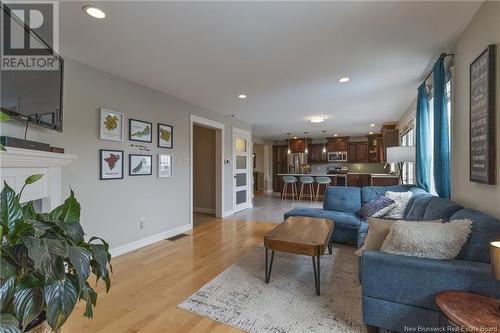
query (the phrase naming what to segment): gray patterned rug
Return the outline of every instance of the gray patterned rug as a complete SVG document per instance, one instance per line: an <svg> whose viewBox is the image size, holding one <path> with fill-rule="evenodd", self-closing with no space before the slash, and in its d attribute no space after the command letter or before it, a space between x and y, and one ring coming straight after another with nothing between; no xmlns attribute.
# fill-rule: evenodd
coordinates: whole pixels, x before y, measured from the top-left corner
<svg viewBox="0 0 500 333"><path fill-rule="evenodd" d="M263 282L264 272L264 248L255 248L183 302L177 307L248 332L257 333L347 332L352 333L366 332L362 323L360 286L357 281L357 258L352 247L336 246L332 255L321 256L321 296L315 295L312 258L276 252L269 285Z"/></svg>

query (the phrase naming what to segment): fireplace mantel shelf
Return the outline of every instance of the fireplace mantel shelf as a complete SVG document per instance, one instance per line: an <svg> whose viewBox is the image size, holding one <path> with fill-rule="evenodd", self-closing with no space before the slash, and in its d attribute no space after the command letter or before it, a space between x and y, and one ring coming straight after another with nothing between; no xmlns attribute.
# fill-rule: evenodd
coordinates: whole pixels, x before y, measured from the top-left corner
<svg viewBox="0 0 500 333"><path fill-rule="evenodd" d="M0 168L40 168L63 167L69 164L78 158L76 155L55 153L35 150L6 147L6 151L0 151Z"/></svg>

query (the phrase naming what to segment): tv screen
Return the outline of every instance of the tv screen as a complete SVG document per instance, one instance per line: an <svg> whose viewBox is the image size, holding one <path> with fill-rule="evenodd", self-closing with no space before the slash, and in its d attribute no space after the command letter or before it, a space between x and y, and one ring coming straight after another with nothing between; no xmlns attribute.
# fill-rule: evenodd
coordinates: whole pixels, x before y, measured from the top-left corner
<svg viewBox="0 0 500 333"><path fill-rule="evenodd" d="M51 57L57 64L50 69L42 69L30 70L25 68L21 70L10 69L1 71L0 78L1 111L8 114L12 118L32 123L62 132L62 95L63 73L63 60L60 56L56 54L47 46L51 53ZM34 33L21 22L16 19L11 19L11 29L17 28L22 30L32 38L38 39L40 43L46 44ZM4 5L2 15L12 15Z"/></svg>

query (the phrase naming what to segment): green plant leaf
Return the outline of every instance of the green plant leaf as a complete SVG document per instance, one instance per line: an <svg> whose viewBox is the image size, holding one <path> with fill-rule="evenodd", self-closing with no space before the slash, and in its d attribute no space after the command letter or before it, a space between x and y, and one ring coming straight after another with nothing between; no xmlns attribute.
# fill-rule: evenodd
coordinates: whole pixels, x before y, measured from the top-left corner
<svg viewBox="0 0 500 333"><path fill-rule="evenodd" d="M12 275L16 273L16 267L7 259L2 256L0 259L0 278L2 281L7 279L11 277Z"/></svg>
<svg viewBox="0 0 500 333"><path fill-rule="evenodd" d="M75 246L70 246L68 249L69 257L70 261L74 268L76 272L78 278L80 289L81 290L84 288L91 271L90 266L91 252L83 247Z"/></svg>
<svg viewBox="0 0 500 333"><path fill-rule="evenodd" d="M81 223L75 223L69 224L62 222L58 221L54 221L53 223L67 234L72 240L76 242L80 242L84 241L84 236L85 234L80 224Z"/></svg>
<svg viewBox="0 0 500 333"><path fill-rule="evenodd" d="M1 144L0 145L0 151L6 151L5 147Z"/></svg>
<svg viewBox="0 0 500 333"><path fill-rule="evenodd" d="M88 318L92 318L93 316L93 306L96 306L97 296L96 292L92 289L88 283L87 281L81 291L80 299L84 300L86 303L86 310L84 314L84 316Z"/></svg>
<svg viewBox="0 0 500 333"><path fill-rule="evenodd" d="M11 277L7 279L2 281L0 285L0 306L3 312L5 306L10 300L14 293L15 286L16 276L11 276Z"/></svg>
<svg viewBox="0 0 500 333"><path fill-rule="evenodd" d="M67 257L67 249L66 244L64 241L57 239L53 239L43 238L39 239L30 236L21 238L28 250L28 255L31 260L33 260L35 270L39 271L47 277L54 278L54 279L64 277L64 267L63 258Z"/></svg>
<svg viewBox="0 0 500 333"><path fill-rule="evenodd" d="M42 312L44 303L42 290L38 287L30 285L26 283L22 283L17 285L14 295L13 301L16 318L18 318L22 325L23 329L35 318Z"/></svg>
<svg viewBox="0 0 500 333"><path fill-rule="evenodd" d="M0 323L1 321L0 329L0 333L20 333L21 331L18 325L18 321L16 317L10 314L5 313L1 313L0 316Z"/></svg>
<svg viewBox="0 0 500 333"><path fill-rule="evenodd" d="M57 207L51 212L49 214L50 219L53 221L58 221L63 222L68 224L79 223L81 206L75 198L72 190L69 196L63 204Z"/></svg>
<svg viewBox="0 0 500 333"><path fill-rule="evenodd" d="M25 179L25 185L29 185L34 183L39 180L45 175L42 174L34 174Z"/></svg>
<svg viewBox="0 0 500 333"><path fill-rule="evenodd" d="M38 214L36 212L32 201L30 201L23 206L22 205L23 213L23 218L25 219L32 220L36 219Z"/></svg>
<svg viewBox="0 0 500 333"><path fill-rule="evenodd" d="M91 248L93 256L93 258L96 262L97 263L100 274L104 277L104 276L108 275L108 270L107 266L108 262L108 250L107 252L104 246L105 245L97 244L91 244Z"/></svg>
<svg viewBox="0 0 500 333"><path fill-rule="evenodd" d="M0 122L7 121L10 119L9 115L5 113L0 111Z"/></svg>
<svg viewBox="0 0 500 333"><path fill-rule="evenodd" d="M13 228L16 221L22 218L23 211L18 199L13 189L4 181L4 187L0 194L0 220L2 225L4 229L4 234L8 233Z"/></svg>
<svg viewBox="0 0 500 333"><path fill-rule="evenodd" d="M44 287L45 301L47 306L46 313L47 321L50 327L54 330L58 330L65 322L73 310L78 298L78 283L75 277L67 273L64 279L60 280L48 279Z"/></svg>

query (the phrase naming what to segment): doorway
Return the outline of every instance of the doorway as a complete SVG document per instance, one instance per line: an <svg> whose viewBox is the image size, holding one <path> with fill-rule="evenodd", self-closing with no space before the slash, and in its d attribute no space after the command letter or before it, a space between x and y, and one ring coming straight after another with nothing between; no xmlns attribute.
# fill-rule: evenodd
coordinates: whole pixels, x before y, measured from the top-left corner
<svg viewBox="0 0 500 333"><path fill-rule="evenodd" d="M190 207L190 222L192 227L212 220L216 217L221 217L224 211L224 205L223 201L224 195L223 162L224 150L223 140L224 134L224 124L194 115L190 115L190 152L191 156L190 175L191 184Z"/></svg>
<svg viewBox="0 0 500 333"><path fill-rule="evenodd" d="M252 166L252 149L250 132L237 128L233 128L233 172L234 176L233 183L233 214L251 207L251 197L253 192L252 187L252 172L251 174Z"/></svg>

